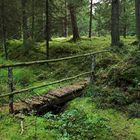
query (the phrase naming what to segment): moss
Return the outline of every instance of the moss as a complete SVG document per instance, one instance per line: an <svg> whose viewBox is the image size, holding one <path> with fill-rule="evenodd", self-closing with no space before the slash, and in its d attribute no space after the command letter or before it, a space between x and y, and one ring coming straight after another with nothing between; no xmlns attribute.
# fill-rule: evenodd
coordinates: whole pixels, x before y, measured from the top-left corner
<svg viewBox="0 0 140 140"><path fill-rule="evenodd" d="M91 119L91 121L97 120L95 119L102 117L105 121L106 119L106 126L107 124L108 128L111 128L111 133L107 136L112 135L113 137L113 139L130 139L138 138L140 133L137 133L140 127L139 128L139 123L134 123L136 122L132 119L130 120L129 121L125 115L119 112L112 109L107 109L101 110L103 109L98 109L96 108L96 104L92 102L90 98L80 98L71 102L68 108L69 110L71 109L75 109L82 110L88 117L86 118ZM78 105L77 103L78 101ZM125 132L124 130L125 128ZM110 137L109 139L111 139Z"/></svg>
<svg viewBox="0 0 140 140"><path fill-rule="evenodd" d="M42 140L47 138L51 140L52 138L52 140L57 136L56 132L58 131L52 130L46 130L45 128L47 125L46 120L42 119L43 118L30 117L26 117L26 119L24 121L24 132L21 136L20 120L15 119L17 118L10 117L6 117L5 115L5 119L1 121L2 124L0 130L1 130L0 133L1 138L8 140L27 140L42 139Z"/></svg>
<svg viewBox="0 0 140 140"><path fill-rule="evenodd" d="M92 139L101 140L99 139L106 140L104 139L113 140L122 139L126 140L131 139L139 139L140 135L140 123L139 119L129 119L123 114L113 109L104 109L104 110L96 108L96 104L92 102L91 98L87 97L82 97L84 98L78 98L70 102L67 106L65 112L62 113L57 115L53 115L49 113L48 113L42 117L43 118L39 117L29 116L24 118L24 132L21 136L20 120L14 117L6 115L5 113L1 113L0 118L1 125L0 126L0 134L1 138L8 140L15 139L25 140L40 139L45 140L46 138L50 140L53 139L51 140L57 139L55 140L64 139L86 139L84 140Z"/></svg>
<svg viewBox="0 0 140 140"><path fill-rule="evenodd" d="M138 103L133 103L129 105L128 108L128 112L130 117L135 117L133 118L138 117L139 119L140 115L140 104Z"/></svg>

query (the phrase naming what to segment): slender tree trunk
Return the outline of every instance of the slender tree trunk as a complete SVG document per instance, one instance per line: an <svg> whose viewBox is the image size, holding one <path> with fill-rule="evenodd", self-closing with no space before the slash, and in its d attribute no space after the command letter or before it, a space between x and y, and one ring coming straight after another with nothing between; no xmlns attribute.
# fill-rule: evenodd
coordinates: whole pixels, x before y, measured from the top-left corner
<svg viewBox="0 0 140 140"><path fill-rule="evenodd" d="M136 14L136 28L137 38L140 43L140 0L135 0L135 4Z"/></svg>
<svg viewBox="0 0 140 140"><path fill-rule="evenodd" d="M68 16L67 9L67 4L66 0L65 1L65 12L64 25L64 37L67 37L68 35L68 25L67 14Z"/></svg>
<svg viewBox="0 0 140 140"><path fill-rule="evenodd" d="M65 18L66 17L62 18L62 25L61 23L62 27L62 37L66 37L65 26Z"/></svg>
<svg viewBox="0 0 140 140"><path fill-rule="evenodd" d="M34 40L34 36L35 22L35 0L32 0L32 28L31 32L32 40Z"/></svg>
<svg viewBox="0 0 140 140"><path fill-rule="evenodd" d="M28 38L28 32L27 19L26 10L26 6L27 0L21 0L22 10L22 23L23 37L23 45L25 46L26 43Z"/></svg>
<svg viewBox="0 0 140 140"><path fill-rule="evenodd" d="M49 22L50 22L49 19L49 0L46 0L46 59L49 59L49 45L50 35Z"/></svg>
<svg viewBox="0 0 140 140"><path fill-rule="evenodd" d="M111 21L112 19L111 31L112 45L114 46L118 46L120 41L119 25L119 0L112 0L112 12Z"/></svg>
<svg viewBox="0 0 140 140"><path fill-rule="evenodd" d="M80 37L78 29L77 21L76 14L76 10L74 5L73 4L69 4L68 7L70 12L71 20L72 27L73 35L73 39L72 39L75 43L79 38L80 40Z"/></svg>
<svg viewBox="0 0 140 140"><path fill-rule="evenodd" d="M93 13L92 15L93 9L93 0L91 0L90 3L90 14L89 27L89 38L91 38L92 34L92 19Z"/></svg>
<svg viewBox="0 0 140 140"><path fill-rule="evenodd" d="M123 37L126 38L127 30L126 24L125 26L124 24L123 31Z"/></svg>
<svg viewBox="0 0 140 140"><path fill-rule="evenodd" d="M2 25L2 30L3 40L2 38L3 42L3 46L5 55L5 59L8 60L9 59L8 56L8 49L6 43L6 28L5 24L6 26L5 19L5 5L4 0L2 0L1 7L1 11ZM8 89L10 93L13 92L13 77L12 68L9 67L8 70ZM10 113L14 113L13 100L13 96L9 96L9 111Z"/></svg>
<svg viewBox="0 0 140 140"><path fill-rule="evenodd" d="M6 43L6 33L5 20L5 7L4 0L2 0L1 3L1 13L2 27L2 35L3 47L5 55L5 58L8 59L8 55Z"/></svg>
<svg viewBox="0 0 140 140"><path fill-rule="evenodd" d="M67 22L65 18L66 17L62 18L62 37L67 37L68 35L68 29Z"/></svg>
<svg viewBox="0 0 140 140"><path fill-rule="evenodd" d="M123 27L123 37L126 38L127 30L126 20ZM123 0L123 11L125 16L126 16L126 0ZM127 18L125 18L125 19L126 19Z"/></svg>

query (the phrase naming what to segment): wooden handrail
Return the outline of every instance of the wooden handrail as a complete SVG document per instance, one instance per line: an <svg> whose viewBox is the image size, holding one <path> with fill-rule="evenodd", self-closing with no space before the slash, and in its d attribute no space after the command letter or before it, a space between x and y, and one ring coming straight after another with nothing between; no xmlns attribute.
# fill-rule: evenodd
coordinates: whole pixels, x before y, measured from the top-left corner
<svg viewBox="0 0 140 140"><path fill-rule="evenodd" d="M94 53L89 53L78 55L66 57L62 58L46 60L35 61L27 62L23 62L12 64L0 64L0 68L6 68L11 69L10 76L11 77L7 77L11 79L9 80L12 82L14 81L11 81L12 77L13 79L12 68L19 67L31 66L32 65L41 64L57 62L67 60L83 57L90 56L92 57L92 62L91 71L89 72L82 73L78 75L71 77L67 78L52 82L48 83L46 83L36 86L26 88L21 90L13 91L12 88L13 88L9 82L8 85L10 88L9 93L0 95L0 99L1 98L9 96L9 109L10 113L14 113L14 109L13 106L14 100L13 102L14 95L24 93L28 91L32 91L32 90L56 84L67 81L75 79L88 74L91 74L91 81L92 83L95 79L95 71L96 61L96 57L94 57L98 54L106 52L109 52L109 50L102 50L104 51L92 52Z"/></svg>
<svg viewBox="0 0 140 140"><path fill-rule="evenodd" d="M44 87L56 84L67 81L75 79L85 75L87 75L92 73L92 71L88 72L82 73L81 74L71 77L56 81L48 83L46 83L36 86L31 87L17 91L16 91L9 93L1 95L0 94L0 98L1 98L14 95L22 93L29 91L33 91L32 90Z"/></svg>
<svg viewBox="0 0 140 140"><path fill-rule="evenodd" d="M96 52L90 53L88 53L80 55L71 56L62 58L54 59L46 60L34 61L28 62L24 62L12 64L0 64L0 68L4 68L15 67L23 67L33 65L40 64L51 63L61 61L68 60L76 58L84 57L92 55L101 54L99 53L109 52L109 50L105 50Z"/></svg>

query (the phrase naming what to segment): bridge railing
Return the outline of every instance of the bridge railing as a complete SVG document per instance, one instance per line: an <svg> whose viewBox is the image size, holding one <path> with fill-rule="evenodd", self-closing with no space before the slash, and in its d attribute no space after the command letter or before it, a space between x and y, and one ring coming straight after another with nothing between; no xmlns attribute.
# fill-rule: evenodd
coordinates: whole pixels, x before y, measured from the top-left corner
<svg viewBox="0 0 140 140"><path fill-rule="evenodd" d="M0 98L3 98L9 96L9 109L10 113L14 113L14 109L13 105L14 101L14 95L24 93L28 91L32 91L32 90L40 88L45 87L56 84L67 81L75 79L82 76L90 74L91 75L90 78L91 82L93 82L95 77L96 58L96 55L101 54L107 52L109 52L109 50L102 50L104 51L92 52L94 53L89 53L78 55L66 57L62 58L46 60L35 61L27 62L15 63L14 65L13 63L7 64L0 64L0 69L7 69L8 71L8 89L9 93L7 93L0 95ZM13 68L20 67L25 67L35 65L42 64L55 63L60 61L64 61L78 58L83 57L89 57L87 56L91 56L92 60L91 65L91 70L87 72L76 75L72 77L67 78L52 82L48 83L44 83L36 86L34 86L27 88L19 90L13 90Z"/></svg>

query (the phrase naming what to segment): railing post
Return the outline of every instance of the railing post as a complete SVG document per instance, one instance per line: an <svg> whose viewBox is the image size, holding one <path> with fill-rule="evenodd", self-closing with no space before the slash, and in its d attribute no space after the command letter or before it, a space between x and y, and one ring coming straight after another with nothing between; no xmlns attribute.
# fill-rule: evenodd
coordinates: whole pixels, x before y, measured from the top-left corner
<svg viewBox="0 0 140 140"><path fill-rule="evenodd" d="M92 57L91 70L91 74L90 81L92 84L95 80L95 75L96 61L96 56L94 54Z"/></svg>
<svg viewBox="0 0 140 140"><path fill-rule="evenodd" d="M12 93L13 91L13 72L11 67L9 67L8 70L8 87L9 93ZM13 114L14 112L13 101L14 103L14 97L15 96L11 95L9 97L9 113Z"/></svg>

